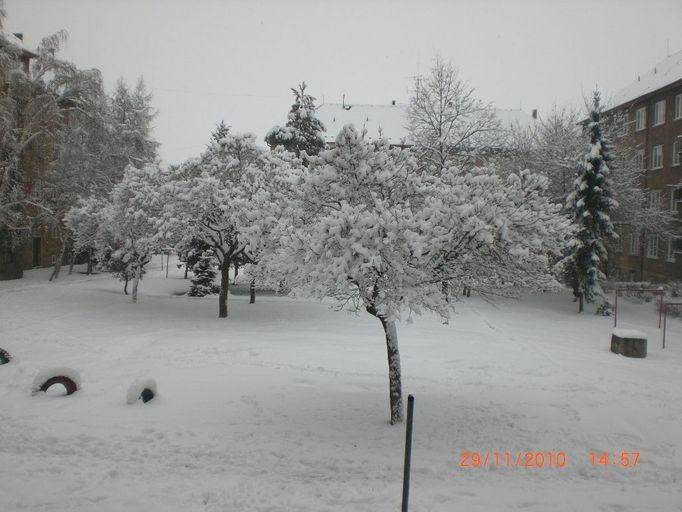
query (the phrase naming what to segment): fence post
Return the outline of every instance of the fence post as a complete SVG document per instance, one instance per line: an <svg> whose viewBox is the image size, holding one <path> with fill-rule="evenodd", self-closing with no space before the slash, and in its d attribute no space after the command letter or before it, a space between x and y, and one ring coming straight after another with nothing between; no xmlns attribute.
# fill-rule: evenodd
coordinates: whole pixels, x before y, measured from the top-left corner
<svg viewBox="0 0 682 512"><path fill-rule="evenodd" d="M414 399L413 395L408 395L407 423L406 428L405 456L404 465L403 491L402 500L402 512L407 512L408 510L409 487L411 459L412 435L413 416L414 404Z"/></svg>

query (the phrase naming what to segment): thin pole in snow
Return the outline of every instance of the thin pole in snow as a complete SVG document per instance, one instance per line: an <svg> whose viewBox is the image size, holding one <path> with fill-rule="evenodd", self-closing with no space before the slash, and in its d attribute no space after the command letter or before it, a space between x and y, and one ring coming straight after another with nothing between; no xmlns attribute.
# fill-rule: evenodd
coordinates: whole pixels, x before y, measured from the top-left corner
<svg viewBox="0 0 682 512"><path fill-rule="evenodd" d="M405 456L404 465L403 491L402 500L402 512L408 512L409 485L411 460L412 436L414 401L413 395L408 395L407 423L406 428Z"/></svg>
<svg viewBox="0 0 682 512"><path fill-rule="evenodd" d="M664 310L663 313L663 332L662 345L662 349L665 349L666 326L667 314L667 305L663 304L665 305L662 306Z"/></svg>
<svg viewBox="0 0 682 512"><path fill-rule="evenodd" d="M615 305L614 310L614 328L618 327L617 326L617 322L618 304L618 288L616 288L614 294L615 295L614 300Z"/></svg>

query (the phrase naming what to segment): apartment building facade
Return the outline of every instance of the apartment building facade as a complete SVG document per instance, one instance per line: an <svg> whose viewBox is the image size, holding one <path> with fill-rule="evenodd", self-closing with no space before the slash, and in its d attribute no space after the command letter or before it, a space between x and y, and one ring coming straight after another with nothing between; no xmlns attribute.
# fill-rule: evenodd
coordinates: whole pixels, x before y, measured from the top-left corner
<svg viewBox="0 0 682 512"><path fill-rule="evenodd" d="M668 228L672 233L668 236L638 230L626 225L617 225L620 240L611 250L610 258L612 277L625 280L663 282L682 279L682 50L657 64L655 68L626 87L614 99L616 106L605 112L605 116L615 120L620 124L618 135L619 142L634 151L635 165L642 170L642 186L647 192L647 208L669 209L678 219Z"/></svg>

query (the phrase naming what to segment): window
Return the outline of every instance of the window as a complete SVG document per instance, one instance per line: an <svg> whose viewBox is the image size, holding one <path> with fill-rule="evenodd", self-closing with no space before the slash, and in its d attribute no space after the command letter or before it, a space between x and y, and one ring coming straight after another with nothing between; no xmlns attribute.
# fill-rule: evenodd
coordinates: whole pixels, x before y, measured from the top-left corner
<svg viewBox="0 0 682 512"><path fill-rule="evenodd" d="M50 228L50 235L52 239L60 239L59 226L55 223L53 223Z"/></svg>
<svg viewBox="0 0 682 512"><path fill-rule="evenodd" d="M682 188L675 188L671 189L671 196L670 205L671 211L677 211L677 207L678 203L682 202Z"/></svg>
<svg viewBox="0 0 682 512"><path fill-rule="evenodd" d="M653 190L649 192L649 207L652 209L660 209L661 199L661 191L659 190Z"/></svg>
<svg viewBox="0 0 682 512"><path fill-rule="evenodd" d="M672 157L672 166L679 166L682 158L681 154L682 152L682 137L678 137L673 144Z"/></svg>
<svg viewBox="0 0 682 512"><path fill-rule="evenodd" d="M658 258L658 234L652 234L648 236L647 243L647 257L654 259Z"/></svg>
<svg viewBox="0 0 682 512"><path fill-rule="evenodd" d="M653 147L652 151L651 160L651 169L659 169L663 167L663 145L658 145Z"/></svg>
<svg viewBox="0 0 682 512"><path fill-rule="evenodd" d="M621 253L622 253L623 249L623 237L621 233L617 233L618 237L616 239L615 244L615 248L616 252Z"/></svg>
<svg viewBox="0 0 682 512"><path fill-rule="evenodd" d="M632 255L638 255L639 253L639 235L634 233L630 235L630 246L629 253Z"/></svg>
<svg viewBox="0 0 682 512"><path fill-rule="evenodd" d="M638 150L635 155L635 165L636 169L641 170L645 170L645 165L644 150Z"/></svg>
<svg viewBox="0 0 682 512"><path fill-rule="evenodd" d="M51 257L51 263L54 264L56 263L57 259L57 254L52 254Z"/></svg>
<svg viewBox="0 0 682 512"><path fill-rule="evenodd" d="M642 107L636 111L635 126L635 131L639 131L645 129L646 125L646 107Z"/></svg>
<svg viewBox="0 0 682 512"><path fill-rule="evenodd" d="M675 106L674 119L678 119L682 118L682 94L679 94L675 96Z"/></svg>
<svg viewBox="0 0 682 512"><path fill-rule="evenodd" d="M664 99L663 101L656 102L654 106L653 119L653 126L657 126L665 123L665 107L666 103Z"/></svg>
<svg viewBox="0 0 682 512"><path fill-rule="evenodd" d="M668 240L667 255L667 261L671 262L675 262L676 258L675 257L675 252L676 242L679 243L679 239L677 240L674 238L669 238Z"/></svg>

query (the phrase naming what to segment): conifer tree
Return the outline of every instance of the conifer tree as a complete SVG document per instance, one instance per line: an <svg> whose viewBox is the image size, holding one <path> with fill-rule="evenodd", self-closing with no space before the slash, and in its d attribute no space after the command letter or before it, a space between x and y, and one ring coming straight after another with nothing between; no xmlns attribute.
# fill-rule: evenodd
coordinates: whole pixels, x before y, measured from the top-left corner
<svg viewBox="0 0 682 512"><path fill-rule="evenodd" d="M585 301L592 303L595 297L603 295L599 281L605 278L603 271L606 267L607 253L604 243L606 239L617 237L608 213L617 206L617 202L613 199L611 189L610 166L613 158L610 152L609 143L604 136L600 125L602 110L599 93L595 91L588 126L590 137L589 151L586 155L579 169L572 193L567 197L567 207L573 211L574 224L577 228L576 236L569 244L567 256L561 261L565 282L572 287L574 297L579 302L579 312L583 311Z"/></svg>
<svg viewBox="0 0 682 512"><path fill-rule="evenodd" d="M306 86L304 81L299 86L298 90L292 88L295 99L288 116L288 120L285 127L276 126L271 129L264 139L272 149L278 146L282 146L287 150L293 152L299 157L303 150L309 156L317 155L326 146L322 134L325 130L324 124L315 116L315 98L305 92Z"/></svg>
<svg viewBox="0 0 682 512"><path fill-rule="evenodd" d="M220 289L214 282L217 275L215 264L216 260L211 249L203 252L196 263L193 267L193 276L191 280L191 286L188 295L193 296L202 297L210 294L214 294L218 293Z"/></svg>

